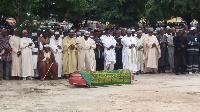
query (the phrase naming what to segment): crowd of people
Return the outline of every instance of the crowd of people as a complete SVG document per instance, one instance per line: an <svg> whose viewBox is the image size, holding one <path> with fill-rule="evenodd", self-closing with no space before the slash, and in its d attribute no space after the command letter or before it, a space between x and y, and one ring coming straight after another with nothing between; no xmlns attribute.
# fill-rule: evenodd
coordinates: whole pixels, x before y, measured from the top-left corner
<svg viewBox="0 0 200 112"><path fill-rule="evenodd" d="M31 38L28 36L28 32L25 27L20 33L16 28L12 34L8 34L8 30L5 28L1 29L0 40L0 80L8 80L9 78L14 79L30 80L34 78L42 80L46 78L52 78L55 80L62 78L69 78L71 73L77 71L92 71L109 70L128 69L136 74L141 74L148 73L146 74L164 73L168 70L176 75L188 73L191 74L198 72L199 62L199 35L196 27L191 27L189 31L187 27L158 27L155 29L147 26L143 28L121 28L111 29L107 28L104 30L99 29L91 30L81 30L75 31L71 30L66 32L61 29L56 31L52 30L47 31L33 32ZM22 37L18 35L22 33Z"/></svg>

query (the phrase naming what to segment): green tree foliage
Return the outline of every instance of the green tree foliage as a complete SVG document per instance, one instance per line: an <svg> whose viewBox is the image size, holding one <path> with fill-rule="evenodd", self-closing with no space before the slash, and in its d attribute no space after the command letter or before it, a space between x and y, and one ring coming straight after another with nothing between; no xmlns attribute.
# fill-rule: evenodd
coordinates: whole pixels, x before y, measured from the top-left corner
<svg viewBox="0 0 200 112"><path fill-rule="evenodd" d="M138 22L143 16L145 9L145 4L146 0L94 0L94 6L95 6L93 10L96 10L94 11L93 11L94 19L104 22L108 21L111 23L118 24L122 26L125 26L132 25Z"/></svg>
<svg viewBox="0 0 200 112"><path fill-rule="evenodd" d="M0 7L0 25L4 22L7 17L13 17L17 19L19 24L22 24L25 20L40 19L46 20L51 18L55 18L59 21L67 20L68 21L73 22L76 26L84 20L85 20L87 24L87 20L95 20L99 21L104 22L108 21L113 24L117 24L123 26L130 26L138 22L141 18L145 17L147 21L150 21L151 23L155 23L158 21L169 20L173 15L174 17L178 16L182 17L185 21L189 22L195 19L200 22L200 0L1 0Z"/></svg>
<svg viewBox="0 0 200 112"><path fill-rule="evenodd" d="M173 17L174 11L174 3L173 1L175 0L148 0L145 6L146 10L145 17L149 22L154 23L158 21L163 21L163 20L165 21L171 18L172 15Z"/></svg>
<svg viewBox="0 0 200 112"><path fill-rule="evenodd" d="M175 3L175 9L176 15L182 17L188 24L194 19L196 19L199 23L200 21L200 14L199 16L200 10L200 1L198 0L176 0L174 1Z"/></svg>
<svg viewBox="0 0 200 112"><path fill-rule="evenodd" d="M200 14L199 16L200 10L200 0L148 0L148 2L146 4L146 13L145 15L146 19L150 21L151 22L155 22L165 20L165 21L171 18L172 16L177 17L181 17L187 22L188 26L192 20L195 19L199 22L200 22Z"/></svg>

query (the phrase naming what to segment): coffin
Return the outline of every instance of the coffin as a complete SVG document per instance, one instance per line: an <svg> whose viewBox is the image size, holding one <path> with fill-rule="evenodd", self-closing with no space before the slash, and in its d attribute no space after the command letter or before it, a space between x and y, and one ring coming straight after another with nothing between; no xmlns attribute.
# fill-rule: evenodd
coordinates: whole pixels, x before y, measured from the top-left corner
<svg viewBox="0 0 200 112"><path fill-rule="evenodd" d="M127 70L113 70L111 71L77 71L71 74L69 81L69 84L77 86L82 86L86 85L91 86L100 86L107 85L124 84L131 84L134 79L134 75L131 71Z"/></svg>
<svg viewBox="0 0 200 112"><path fill-rule="evenodd" d="M82 75L77 72L75 72L71 74L69 80L69 84L77 86L82 86L87 85L86 81L83 79Z"/></svg>

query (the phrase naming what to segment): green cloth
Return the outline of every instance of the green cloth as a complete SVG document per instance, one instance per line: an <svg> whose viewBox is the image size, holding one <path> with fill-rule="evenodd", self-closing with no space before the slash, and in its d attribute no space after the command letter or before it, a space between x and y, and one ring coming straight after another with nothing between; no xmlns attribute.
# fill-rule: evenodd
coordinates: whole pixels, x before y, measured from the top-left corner
<svg viewBox="0 0 200 112"><path fill-rule="evenodd" d="M80 75L81 73L81 75L88 85L91 86L91 81L92 83L93 76L83 71L75 71L78 72Z"/></svg>
<svg viewBox="0 0 200 112"><path fill-rule="evenodd" d="M106 85L123 84L131 84L132 80L131 82L131 71L129 70L105 70L103 71L78 71L76 72L80 73L87 83L88 85L93 86L101 86Z"/></svg>

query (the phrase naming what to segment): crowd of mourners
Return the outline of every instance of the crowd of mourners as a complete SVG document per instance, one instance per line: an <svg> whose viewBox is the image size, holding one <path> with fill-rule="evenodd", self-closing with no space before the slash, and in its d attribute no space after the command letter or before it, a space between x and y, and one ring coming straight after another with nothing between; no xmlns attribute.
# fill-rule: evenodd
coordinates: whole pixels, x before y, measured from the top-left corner
<svg viewBox="0 0 200 112"><path fill-rule="evenodd" d="M8 29L4 28L1 29L0 38L0 80L17 79L25 80L40 79L38 80L50 79L57 80L61 78L69 78L71 73L77 71L91 71L110 70L127 69L136 74L143 74L145 73L150 74L170 72L177 75L186 73L190 74L197 73L199 69L199 53L200 43L198 28L194 27L188 28L186 25L182 27L160 27L154 28L147 26L140 28L130 27L132 28L105 28L104 30L97 28L93 30L73 30L65 31L61 29L55 30L43 30L31 33L31 36L25 27L20 32L16 28L12 34L10 34Z"/></svg>

